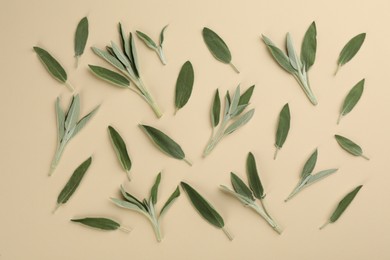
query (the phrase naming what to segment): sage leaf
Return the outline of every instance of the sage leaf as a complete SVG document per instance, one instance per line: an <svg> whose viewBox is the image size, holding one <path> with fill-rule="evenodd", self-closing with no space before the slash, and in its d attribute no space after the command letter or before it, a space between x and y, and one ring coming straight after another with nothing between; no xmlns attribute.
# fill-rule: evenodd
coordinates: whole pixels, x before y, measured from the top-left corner
<svg viewBox="0 0 390 260"><path fill-rule="evenodd" d="M86 217L88 218L72 219L70 220L73 222L80 223L80 224L97 229L109 231L115 230L119 229L125 232L130 232L131 230L127 228L123 227L117 222L113 220L108 218L98 217Z"/></svg>
<svg viewBox="0 0 390 260"><path fill-rule="evenodd" d="M312 184L336 172L337 172L338 169L329 169L321 171L315 174L312 174L313 171L317 160L318 150L316 149L315 151L309 158L306 162L301 173L301 178L300 180L294 189L290 194L285 200L285 202L286 202L296 195L299 192L303 189Z"/></svg>
<svg viewBox="0 0 390 260"><path fill-rule="evenodd" d="M87 17L83 17L78 24L75 35L75 50L76 64L76 68L78 65L79 58L84 52L84 51L88 37L89 32L89 28L88 21Z"/></svg>
<svg viewBox="0 0 390 260"><path fill-rule="evenodd" d="M93 52L100 57L116 68L121 71L125 71L125 67L124 66L116 57L116 56L111 55L109 52L101 50L95 47L92 47Z"/></svg>
<svg viewBox="0 0 390 260"><path fill-rule="evenodd" d="M248 123L253 116L255 110L253 109L251 109L235 121L230 125L227 128L224 133L224 135L228 135L235 131L239 128Z"/></svg>
<svg viewBox="0 0 390 260"><path fill-rule="evenodd" d="M57 199L57 205L53 213L57 210L59 206L66 203L77 189L84 176L86 172L90 166L92 161L92 157L90 157L86 160L76 169L67 183L60 193Z"/></svg>
<svg viewBox="0 0 390 260"><path fill-rule="evenodd" d="M246 163L249 186L251 189L255 197L259 199L263 199L265 196L263 187L258 174L255 158L251 152L248 153L248 154Z"/></svg>
<svg viewBox="0 0 390 260"><path fill-rule="evenodd" d="M231 65L235 72L239 73L238 69L233 65L231 53L228 47L221 37L216 33L210 29L206 27L204 27L202 32L203 38L208 48L211 53L215 58L223 63Z"/></svg>
<svg viewBox="0 0 390 260"><path fill-rule="evenodd" d="M367 160L369 160L369 158L364 155L361 147L351 140L345 137L339 135L335 135L336 140L340 146L342 148L349 153L355 156L360 156Z"/></svg>
<svg viewBox="0 0 390 260"><path fill-rule="evenodd" d="M283 53L283 51L276 47L274 43L267 37L264 35L262 35L262 38L268 49L273 57L280 66L288 72L291 73L295 73L295 69L292 66L287 55Z"/></svg>
<svg viewBox="0 0 390 260"><path fill-rule="evenodd" d="M320 229L323 229L327 224L336 222L339 218L344 212L348 207L354 199L362 187L362 185L360 185L350 192L341 200L333 213L329 219L325 224L320 227Z"/></svg>
<svg viewBox="0 0 390 260"><path fill-rule="evenodd" d="M233 237L227 232L223 218L221 216L209 202L200 194L193 188L188 184L184 182L181 182L181 186L187 194L190 201L194 207L203 218L212 225L218 228L223 230L229 239L229 240L233 240Z"/></svg>
<svg viewBox="0 0 390 260"><path fill-rule="evenodd" d="M183 65L180 71L179 75L177 79L176 86L175 104L176 108L175 113L185 105L188 101L191 95L193 87L194 79L194 72L193 67L190 61L186 61Z"/></svg>
<svg viewBox="0 0 390 260"><path fill-rule="evenodd" d="M252 96L255 86L256 85L253 85L247 89L240 97L238 104L238 106L243 105L248 105Z"/></svg>
<svg viewBox="0 0 390 260"><path fill-rule="evenodd" d="M147 46L148 47L154 50L158 49L157 48L157 45L149 36L144 33L140 31L136 31L136 34Z"/></svg>
<svg viewBox="0 0 390 260"><path fill-rule="evenodd" d="M186 159L184 151L182 149L179 144L178 144L168 136L166 134L159 130L150 126L139 124L140 127L143 131L158 148L165 153L170 156L176 159L183 160L192 167L192 165L190 161Z"/></svg>
<svg viewBox="0 0 390 260"><path fill-rule="evenodd" d="M158 189L160 184L161 178L161 171L157 176L155 182L153 186L152 186L150 198L153 204L155 205L157 203L158 193Z"/></svg>
<svg viewBox="0 0 390 260"><path fill-rule="evenodd" d="M363 79L357 83L350 91L346 97L343 104L337 123L338 125L342 117L349 113L356 105L360 99L362 95L364 88L365 79Z"/></svg>
<svg viewBox="0 0 390 260"><path fill-rule="evenodd" d="M160 33L159 40L160 46L162 46L164 41L164 35L165 31L168 26L167 24L166 26L164 26Z"/></svg>
<svg viewBox="0 0 390 260"><path fill-rule="evenodd" d="M366 35L366 33L361 33L352 38L343 48L339 56L338 61L338 65L335 74L336 75L340 68L352 59L357 53L360 49L362 45L364 42Z"/></svg>
<svg viewBox="0 0 390 260"><path fill-rule="evenodd" d="M57 80L61 83L65 85L72 93L74 90L73 86L67 81L67 74L63 67L62 66L50 53L43 49L39 47L35 46L36 47L32 47L37 54L40 60L49 73Z"/></svg>
<svg viewBox="0 0 390 260"><path fill-rule="evenodd" d="M168 199L162 208L160 212L160 217L162 216L171 205L180 195L180 190L178 186L177 187L175 190Z"/></svg>
<svg viewBox="0 0 390 260"><path fill-rule="evenodd" d="M294 69L298 71L302 66L301 62L294 49L290 33L287 33L287 47L288 55L290 62L290 63Z"/></svg>
<svg viewBox="0 0 390 260"><path fill-rule="evenodd" d="M130 49L131 55L131 59L133 67L133 70L137 77L139 78L139 67L140 69L138 58L137 52L135 46L134 39L132 35L132 33L130 33L129 36Z"/></svg>
<svg viewBox="0 0 390 260"><path fill-rule="evenodd" d="M276 159L278 151L282 148L288 135L290 127L290 111L288 103L283 106L283 107L279 115L278 127L277 128L275 145L276 149L274 156L274 160Z"/></svg>
<svg viewBox="0 0 390 260"><path fill-rule="evenodd" d="M313 21L306 32L302 43L301 50L301 60L307 72L311 67L315 61L316 52L317 46L317 42L316 35L317 35L315 22Z"/></svg>
<svg viewBox="0 0 390 260"><path fill-rule="evenodd" d="M211 117L212 127L214 128L219 124L220 118L220 114L221 106L219 92L217 88L214 98L211 113Z"/></svg>
<svg viewBox="0 0 390 260"><path fill-rule="evenodd" d="M160 225L162 216L167 210L174 201L180 196L180 192L178 188L173 192L166 202L161 210L158 216L155 206L157 202L157 197L158 189L161 179L161 171L157 176L154 184L151 189L151 192L149 200L143 199L143 202L141 202L134 196L125 191L123 187L120 188L122 194L127 201L122 200L114 198L110 198L112 202L119 207L135 211L142 214L147 217L152 225L158 242L161 242L162 238L161 229Z"/></svg>
<svg viewBox="0 0 390 260"><path fill-rule="evenodd" d="M129 80L124 77L118 73L115 72L105 68L99 66L89 65L90 70L98 77L116 86L123 88L127 88L130 84Z"/></svg>
<svg viewBox="0 0 390 260"><path fill-rule="evenodd" d="M253 196L252 192L248 187L237 175L232 172L231 173L231 180L232 186L235 192L253 201L255 200Z"/></svg>
<svg viewBox="0 0 390 260"><path fill-rule="evenodd" d="M118 28L119 26L119 31L122 47L123 50L125 54L129 60L131 59L130 46L129 41L124 31L121 23L119 23Z"/></svg>
<svg viewBox="0 0 390 260"><path fill-rule="evenodd" d="M131 160L128 154L127 147L123 139L117 131L117 130L112 127L113 126L108 126L108 130L113 147L117 157L124 171L126 171L127 176L129 180L130 181L131 181L130 172L132 164Z"/></svg>
<svg viewBox="0 0 390 260"><path fill-rule="evenodd" d="M140 31L136 31L137 36L144 42L146 46L155 51L163 65L166 65L166 60L165 55L163 49L164 35L165 31L168 26L167 24L166 27L165 25L160 33L159 40L159 45L156 44L149 36L144 33Z"/></svg>
<svg viewBox="0 0 390 260"><path fill-rule="evenodd" d="M79 95L73 96L69 106L68 110L65 114L60 105L60 100L58 96L55 106L56 107L57 123L57 148L51 163L49 174L50 177L55 170L59 162L62 155L67 144L88 122L94 115L98 111L99 106L95 107L91 112L78 121L80 110L80 106Z"/></svg>

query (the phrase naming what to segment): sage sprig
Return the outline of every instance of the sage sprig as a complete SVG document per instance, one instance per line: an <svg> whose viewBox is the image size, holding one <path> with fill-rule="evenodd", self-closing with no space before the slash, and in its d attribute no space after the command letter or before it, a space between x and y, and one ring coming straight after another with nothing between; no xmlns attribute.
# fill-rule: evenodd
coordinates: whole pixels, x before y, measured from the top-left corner
<svg viewBox="0 0 390 260"><path fill-rule="evenodd" d="M222 119L220 124L220 115L219 117L221 107L218 89L213 100L213 103L211 111L212 135L203 153L203 157L206 157L224 137L232 133L250 121L256 109L252 109L245 113L241 117L240 115L245 109L248 105L253 92L255 86L254 85L249 88L240 96L240 86L237 87L233 96L231 100L228 91L225 97L225 105L224 110L222 113ZM215 128L219 125L219 129L214 133Z"/></svg>
<svg viewBox="0 0 390 260"><path fill-rule="evenodd" d="M278 225L270 215L266 209L263 201L265 197L264 190L262 185L257 171L256 162L254 157L252 153L249 153L247 159L247 175L250 189L235 173L231 172L231 182L233 189L233 191L224 185L220 185L223 191L227 192L237 198L244 206L252 208L257 213L280 235L282 231ZM261 205L259 206L256 202L256 198L260 201Z"/></svg>
<svg viewBox="0 0 390 260"><path fill-rule="evenodd" d="M155 51L156 53L159 57L163 65L166 65L167 62L166 61L165 55L163 49L164 35L165 31L168 26L167 24L166 26L164 26L160 33L159 42L159 44L155 43L149 36L144 33L140 31L136 31L137 36L144 42L146 46Z"/></svg>
<svg viewBox="0 0 390 260"><path fill-rule="evenodd" d="M95 107L92 111L82 118L78 120L80 112L80 105L79 94L73 96L71 101L67 112L65 113L62 109L60 105L60 99L61 98L57 97L55 106L57 122L57 146L55 154L50 167L49 176L51 176L55 170L59 162L62 155L67 144L88 122L94 115L98 111L99 106Z"/></svg>
<svg viewBox="0 0 390 260"><path fill-rule="evenodd" d="M312 174L316 164L318 155L318 150L316 149L306 162L301 173L300 180L297 185L287 198L285 201L286 202L296 195L299 192L303 189L312 184L336 172L339 169L331 169L323 170L314 174Z"/></svg>
<svg viewBox="0 0 390 260"><path fill-rule="evenodd" d="M193 87L194 79L194 72L193 67L190 61L186 61L183 65L180 71L178 78L177 78L175 94L175 113L185 105L188 101L191 95Z"/></svg>
<svg viewBox="0 0 390 260"><path fill-rule="evenodd" d="M346 195L339 203L335 210L327 222L320 227L320 231L322 229L330 223L335 223L348 207L362 187L362 185L361 185L359 186L358 186L353 190Z"/></svg>
<svg viewBox="0 0 390 260"><path fill-rule="evenodd" d="M116 86L132 90L148 103L158 118L162 117L162 112L144 83L140 75L140 69L137 52L132 33L127 37L124 32L120 23L119 24L119 31L122 44L122 48L113 42L111 42L111 46L107 46L107 51L94 47L92 47L93 52L101 58L113 66L118 72L107 69L97 66L90 65L91 71L100 78ZM132 86L130 81L134 83Z"/></svg>
<svg viewBox="0 0 390 260"><path fill-rule="evenodd" d="M98 217L86 217L88 218L72 219L71 220L72 222L79 223L83 225L97 229L108 231L116 230L118 229L127 233L128 233L132 230L128 228L123 226L119 223L113 220L108 218Z"/></svg>
<svg viewBox="0 0 390 260"><path fill-rule="evenodd" d="M123 139L117 131L112 126L108 126L108 129L111 141L118 159L123 169L126 173L129 181L131 181L130 171L131 169L132 163L130 158L128 154L127 147Z"/></svg>
<svg viewBox="0 0 390 260"><path fill-rule="evenodd" d="M179 144L178 144L172 139L164 133L161 131L157 129L150 126L139 124L140 127L143 131L158 148L166 154L176 159L185 161L188 165L192 166L192 164L186 157L184 152L180 146Z"/></svg>
<svg viewBox="0 0 390 260"><path fill-rule="evenodd" d="M122 208L128 209L142 214L148 218L152 225L158 242L161 242L162 238L161 228L160 224L161 222L161 218L176 199L180 196L180 191L178 186L165 203L162 208L158 215L155 206L157 202L159 185L161 180L161 173L159 173L153 186L151 190L149 199L144 198L142 202L134 196L129 193L121 186L120 190L123 197L122 199L111 198L111 201L116 205Z"/></svg>
<svg viewBox="0 0 390 260"><path fill-rule="evenodd" d="M228 47L221 37L213 31L210 29L206 27L204 27L202 32L203 38L208 48L211 53L215 58L223 63L228 64L232 67L235 72L240 73L238 69L236 67L232 62L232 58L231 53Z"/></svg>
<svg viewBox="0 0 390 260"><path fill-rule="evenodd" d="M360 99L364 90L364 87L365 79L363 79L357 83L350 91L346 97L343 104L337 123L338 125L342 117L349 113L353 109Z"/></svg>
<svg viewBox="0 0 390 260"><path fill-rule="evenodd" d="M275 146L276 148L274 156L274 160L276 159L278 152L282 147L288 135L290 127L290 118L291 120L289 105L287 104L289 103L285 104L281 111L279 115L278 127L277 128Z"/></svg>
<svg viewBox="0 0 390 260"><path fill-rule="evenodd" d="M268 49L275 60L281 67L292 75L296 79L310 101L313 105L317 105L318 103L309 83L308 72L311 67L314 63L315 59L317 44L316 36L317 34L315 22L313 22L309 27L305 34L302 45L301 50L300 59L298 56L293 46L292 39L288 32L286 40L287 50L287 55L280 49L276 47L274 43L270 39L263 35L262 34L262 38Z"/></svg>
<svg viewBox="0 0 390 260"><path fill-rule="evenodd" d="M84 52L84 51L88 37L89 32L89 28L88 21L87 17L83 17L80 21L77 27L75 35L75 52L76 64L76 68L77 68L79 63L79 59Z"/></svg>
<svg viewBox="0 0 390 260"><path fill-rule="evenodd" d="M335 74L336 75L341 67L351 60L357 53L360 49L362 45L364 42L366 35L366 33L361 33L352 38L343 48L339 56L337 68Z"/></svg>
<svg viewBox="0 0 390 260"><path fill-rule="evenodd" d="M53 212L54 213L61 205L66 203L70 198L76 190L80 184L86 172L90 166L92 162L92 158L90 157L82 163L74 172L60 193L57 199L57 203L56 207Z"/></svg>
<svg viewBox="0 0 390 260"><path fill-rule="evenodd" d="M363 154L363 151L361 147L357 144L351 140L345 137L339 135L335 135L336 140L340 146L342 148L349 153L355 156L359 156L367 160L369 160L369 158Z"/></svg>
<svg viewBox="0 0 390 260"><path fill-rule="evenodd" d="M57 80L61 83L63 84L72 92L74 91L74 87L72 86L68 80L66 72L62 66L50 53L43 49L39 47L35 46L36 47L32 47L37 54L40 60L49 73Z"/></svg>
<svg viewBox="0 0 390 260"><path fill-rule="evenodd" d="M221 216L211 204L200 194L192 187L188 184L184 182L181 182L181 187L184 189L187 194L189 199L194 207L201 216L208 222L212 225L218 228L223 230L224 234L225 233L229 240L233 240L233 236L229 232L225 226L224 220Z"/></svg>

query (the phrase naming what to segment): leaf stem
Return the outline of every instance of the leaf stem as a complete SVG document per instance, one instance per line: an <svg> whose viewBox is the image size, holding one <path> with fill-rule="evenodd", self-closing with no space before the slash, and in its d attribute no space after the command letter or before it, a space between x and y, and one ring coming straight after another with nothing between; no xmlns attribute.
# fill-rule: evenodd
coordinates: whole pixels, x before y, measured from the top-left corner
<svg viewBox="0 0 390 260"><path fill-rule="evenodd" d="M276 148L273 159L276 160L278 152L280 149L281 148L277 147Z"/></svg>
<svg viewBox="0 0 390 260"><path fill-rule="evenodd" d="M338 72L341 67L341 66L342 65L338 64L336 70L334 74L334 76L336 76Z"/></svg>
<svg viewBox="0 0 390 260"><path fill-rule="evenodd" d="M331 222L328 221L322 225L319 229L321 230L325 227Z"/></svg>
<svg viewBox="0 0 390 260"><path fill-rule="evenodd" d="M292 74L299 84L306 95L309 99L310 101L313 105L317 105L318 103L318 102L311 89L308 83L308 79L307 78L303 78L303 75L300 73L296 74L295 72L294 74Z"/></svg>
<svg viewBox="0 0 390 260"><path fill-rule="evenodd" d="M192 166L192 162L186 158L183 158L184 163L185 162L190 166Z"/></svg>
<svg viewBox="0 0 390 260"><path fill-rule="evenodd" d="M209 154L211 153L211 152L222 138L223 138L224 134L224 130L229 118L227 117L228 118L224 118L224 119L219 127L219 128L215 135L211 138L210 139L203 153L203 157L205 157Z"/></svg>
<svg viewBox="0 0 390 260"><path fill-rule="evenodd" d="M57 203L55 207L52 212L52 214L55 214L58 209L61 205L62 204Z"/></svg>
<svg viewBox="0 0 390 260"><path fill-rule="evenodd" d="M153 110L157 117L160 118L162 115L161 109L159 107L157 103L156 103L146 87L142 80L139 78L135 83L140 90L144 97L144 98Z"/></svg>
<svg viewBox="0 0 390 260"><path fill-rule="evenodd" d="M257 204L253 203L248 205L249 206L257 212L278 234L281 234L282 232L282 231L278 225L276 223L266 212L263 205L263 208L260 208Z"/></svg>
<svg viewBox="0 0 390 260"><path fill-rule="evenodd" d="M235 72L239 74L240 72L235 65L231 62L229 64L233 69Z"/></svg>
<svg viewBox="0 0 390 260"><path fill-rule="evenodd" d="M124 227L125 226L120 226L119 229L120 230L126 233L130 233L132 230L132 228Z"/></svg>
<svg viewBox="0 0 390 260"><path fill-rule="evenodd" d="M72 92L74 92L75 89L74 88L70 82L68 81L67 81L64 83L67 88Z"/></svg>
<svg viewBox="0 0 390 260"><path fill-rule="evenodd" d="M153 222L153 226L155 233L157 241L160 242L162 241L162 238L160 226L158 220L154 220Z"/></svg>
<svg viewBox="0 0 390 260"><path fill-rule="evenodd" d="M62 141L57 148L50 167L49 174L47 175L51 176L54 172L58 164L64 150L65 146L65 145L64 141Z"/></svg>
<svg viewBox="0 0 390 260"><path fill-rule="evenodd" d="M157 53L159 57L161 62L162 62L163 65L166 65L167 64L165 56L163 50L161 46L160 45L157 49Z"/></svg>
<svg viewBox="0 0 390 260"><path fill-rule="evenodd" d="M223 227L222 229L223 231L230 241L232 241L234 238L234 236L230 233L226 227Z"/></svg>
<svg viewBox="0 0 390 260"><path fill-rule="evenodd" d="M130 181L131 183L131 178L130 171L126 171L126 174L129 182Z"/></svg>
<svg viewBox="0 0 390 260"><path fill-rule="evenodd" d="M337 125L339 125L340 122L343 116L344 115L340 114L337 121Z"/></svg>
<svg viewBox="0 0 390 260"><path fill-rule="evenodd" d="M361 157L367 160L370 160L368 157L363 154L362 153Z"/></svg>
<svg viewBox="0 0 390 260"><path fill-rule="evenodd" d="M79 56L77 55L75 56L76 62L76 70L78 68L79 64Z"/></svg>

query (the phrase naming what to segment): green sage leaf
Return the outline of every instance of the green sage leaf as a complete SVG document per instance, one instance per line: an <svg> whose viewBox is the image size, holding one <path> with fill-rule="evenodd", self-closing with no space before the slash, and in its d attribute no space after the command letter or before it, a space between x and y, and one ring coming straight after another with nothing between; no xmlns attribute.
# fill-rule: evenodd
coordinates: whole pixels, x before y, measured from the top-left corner
<svg viewBox="0 0 390 260"><path fill-rule="evenodd" d="M160 212L160 217L166 212L171 205L180 195L180 190L178 185L175 190L168 199L162 208Z"/></svg>
<svg viewBox="0 0 390 260"><path fill-rule="evenodd" d="M88 21L87 17L83 17L78 24L75 35L75 57L77 58L81 56L84 52L84 51L88 37L89 31L88 25Z"/></svg>
<svg viewBox="0 0 390 260"><path fill-rule="evenodd" d="M164 35L165 31L168 26L167 24L166 27L165 25L160 33L159 39L159 43L161 47L162 47L164 40Z"/></svg>
<svg viewBox="0 0 390 260"><path fill-rule="evenodd" d="M112 143L117 157L122 167L127 173L129 180L131 180L130 177L129 172L131 169L132 163L130 157L129 157L126 145L123 139L120 135L112 126L108 126L108 129L110 137Z"/></svg>
<svg viewBox="0 0 390 260"><path fill-rule="evenodd" d="M339 68L344 65L352 59L357 53L361 47L365 39L366 35L366 33L361 33L352 38L343 48L339 56L338 61L338 68L336 72L337 75L337 73Z"/></svg>
<svg viewBox="0 0 390 260"><path fill-rule="evenodd" d="M148 217L149 216L147 211L130 202L121 200L119 199L114 198L110 198L111 201L116 205L122 208L123 208L135 211L144 215Z"/></svg>
<svg viewBox="0 0 390 260"><path fill-rule="evenodd" d="M132 64L131 66L129 59L120 48L120 47L113 42L111 42L112 49L117 59L127 68L132 68Z"/></svg>
<svg viewBox="0 0 390 260"><path fill-rule="evenodd" d="M132 66L134 73L137 77L138 79L140 76L139 71L140 65L139 67L138 57L134 40L134 37L132 36L132 32L131 34L130 32L129 37L130 50L131 56Z"/></svg>
<svg viewBox="0 0 390 260"><path fill-rule="evenodd" d="M117 73L113 71L99 66L89 65L89 67L94 74L98 77L114 85L122 88L126 88L130 86L130 81L126 78L118 73Z"/></svg>
<svg viewBox="0 0 390 260"><path fill-rule="evenodd" d="M157 202L158 194L158 190L161 179L161 171L157 176L155 182L153 186L152 186L150 198L154 206Z"/></svg>
<svg viewBox="0 0 390 260"><path fill-rule="evenodd" d="M346 97L343 104L337 124L341 119L341 118L350 112L356 105L360 99L362 95L364 88L365 79L363 79L357 83L350 91Z"/></svg>
<svg viewBox="0 0 390 260"><path fill-rule="evenodd" d="M124 198L129 202L133 204L139 208L139 209L147 211L147 209L141 201L134 196L129 193L125 191L124 187L121 184L120 190L123 197Z"/></svg>
<svg viewBox="0 0 390 260"><path fill-rule="evenodd" d="M192 164L186 159L184 151L182 149L179 144L178 144L168 136L166 134L159 130L150 126L139 124L140 127L143 131L161 151L172 157L180 160L184 160L186 162L190 165Z"/></svg>
<svg viewBox="0 0 390 260"><path fill-rule="evenodd" d="M315 174L310 176L310 177L307 181L305 185L307 185L306 186L316 182L338 171L338 169L327 169L329 170L324 170L319 172Z"/></svg>
<svg viewBox="0 0 390 260"><path fill-rule="evenodd" d="M288 135L290 127L290 112L288 103L286 104L285 104L280 113L279 116L278 128L277 128L275 145L276 149L274 159L276 159L277 151L282 148Z"/></svg>
<svg viewBox="0 0 390 260"><path fill-rule="evenodd" d="M60 99L61 98L57 97L55 106L57 123L57 139L58 143L60 143L64 136L64 128L65 116L63 111L60 105Z"/></svg>
<svg viewBox="0 0 390 260"><path fill-rule="evenodd" d="M234 191L239 194L253 201L255 200L253 196L252 192L248 187L237 175L232 172L231 173L231 181Z"/></svg>
<svg viewBox="0 0 390 260"><path fill-rule="evenodd" d="M95 47L92 47L93 52L100 57L116 68L121 71L124 71L125 69L124 65L115 57L117 56L112 55L108 52L103 50L101 50ZM110 51L112 49L111 47Z"/></svg>
<svg viewBox="0 0 390 260"><path fill-rule="evenodd" d="M341 147L346 151L355 156L360 156L366 159L366 160L370 160L364 155L361 147L351 140L345 137L339 135L335 135L336 140L340 146Z"/></svg>
<svg viewBox="0 0 390 260"><path fill-rule="evenodd" d="M255 109L252 109L250 110L240 117L230 125L228 126L224 132L224 135L228 135L235 131L239 128L248 123L253 116Z"/></svg>
<svg viewBox="0 0 390 260"><path fill-rule="evenodd" d="M222 217L208 201L193 188L188 184L184 182L181 182L181 187L184 189L188 196L191 202L194 207L203 218L211 224L218 228L223 228L224 226L224 221Z"/></svg>
<svg viewBox="0 0 390 260"><path fill-rule="evenodd" d="M239 106L242 105L248 105L252 96L255 86L256 85L253 85L247 89L240 97L238 104Z"/></svg>
<svg viewBox="0 0 390 260"><path fill-rule="evenodd" d="M67 74L63 67L62 66L50 53L43 49L39 47L35 46L36 47L32 47L37 54L40 60L44 66L47 70L55 79L64 84L72 91L74 90L72 86L68 83L67 82Z"/></svg>
<svg viewBox="0 0 390 260"><path fill-rule="evenodd" d="M91 112L86 115L81 119L79 120L73 129L71 138L73 138L88 122L95 114L96 113L100 106L96 106Z"/></svg>
<svg viewBox="0 0 390 260"><path fill-rule="evenodd" d="M121 24L120 22L118 26L119 28L119 32L121 40L122 46L122 48L128 59L131 59L131 56L129 42Z"/></svg>
<svg viewBox="0 0 390 260"><path fill-rule="evenodd" d="M193 67L190 61L186 61L183 65L178 76L176 84L176 90L175 101L176 111L182 108L188 101L191 95L193 87L194 79L194 72Z"/></svg>
<svg viewBox="0 0 390 260"><path fill-rule="evenodd" d="M102 217L97 218L93 217L95 218L87 217L89 218L75 219L71 219L72 222L76 222L94 228L104 230L117 230L120 226L120 224L113 220L106 218L100 218Z"/></svg>
<svg viewBox="0 0 390 260"><path fill-rule="evenodd" d="M316 54L317 45L317 41L316 36L317 36L316 25L314 21L313 21L306 32L302 43L301 50L301 60L304 66L307 72L314 63Z"/></svg>
<svg viewBox="0 0 390 260"><path fill-rule="evenodd" d="M362 187L362 185L360 185L350 192L341 200L333 213L329 219L324 225L320 227L320 229L324 228L328 223L332 223L336 222L339 218L344 212L348 207L354 199Z"/></svg>
<svg viewBox="0 0 390 260"><path fill-rule="evenodd" d="M65 130L69 132L76 126L78 118L79 118L80 110L80 101L78 93L77 95L73 96L66 116L64 126L65 124Z"/></svg>
<svg viewBox="0 0 390 260"><path fill-rule="evenodd" d="M219 124L220 118L220 114L221 106L219 92L217 88L214 98L211 113L211 120L213 128L214 128Z"/></svg>
<svg viewBox="0 0 390 260"><path fill-rule="evenodd" d="M228 64L230 64L234 70L238 73L240 73L239 72L235 66L231 63L232 59L231 53L228 47L221 37L213 31L210 29L206 27L204 27L202 32L203 38L208 48L211 53L215 58L223 63Z"/></svg>
<svg viewBox="0 0 390 260"><path fill-rule="evenodd" d="M237 109L240 98L240 86L237 86L236 90L235 91L231 101L229 110L229 114L232 116L234 115Z"/></svg>
<svg viewBox="0 0 390 260"><path fill-rule="evenodd" d="M288 72L290 73L294 73L296 72L294 68L292 66L289 59L285 53L283 53L283 51L276 47L274 43L268 38L266 36L262 35L262 38L264 42L269 50L271 54L277 63L284 69Z"/></svg>
<svg viewBox="0 0 390 260"><path fill-rule="evenodd" d="M248 153L248 154L246 163L249 186L251 189L255 197L259 199L263 199L265 197L264 190L259 177L256 165L256 162L254 157L252 153Z"/></svg>
<svg viewBox="0 0 390 260"><path fill-rule="evenodd" d="M145 45L154 50L156 50L158 47L156 43L147 35L144 33L140 31L136 31L136 34L139 38L140 39L145 43Z"/></svg>
<svg viewBox="0 0 390 260"><path fill-rule="evenodd" d="M302 181L304 179L311 174L315 167L317 161L318 153L318 149L316 149L309 158L306 162L301 173L301 177Z"/></svg>
<svg viewBox="0 0 390 260"><path fill-rule="evenodd" d="M61 204L65 204L73 194L75 192L83 178L86 172L90 166L92 161L92 157L90 157L85 161L76 169L67 183L60 193L57 199L57 205L56 210Z"/></svg>
<svg viewBox="0 0 390 260"><path fill-rule="evenodd" d="M295 70L300 71L302 66L301 62L296 53L295 49L294 49L290 33L287 33L287 39L286 37L288 55L290 62L291 65Z"/></svg>

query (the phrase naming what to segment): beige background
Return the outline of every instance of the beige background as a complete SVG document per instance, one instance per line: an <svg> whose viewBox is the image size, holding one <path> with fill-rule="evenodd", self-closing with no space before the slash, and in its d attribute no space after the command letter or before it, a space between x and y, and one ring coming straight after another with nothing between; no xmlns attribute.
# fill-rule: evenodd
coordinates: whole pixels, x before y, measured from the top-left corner
<svg viewBox="0 0 390 260"><path fill-rule="evenodd" d="M155 1L20 1L3 1L0 13L1 39L1 112L0 259L244 259L372 259L381 260L390 259L390 230L388 145L390 129L388 106L390 99L389 59L390 51L389 16L390 2L386 0L364 1L230 1L183 1L177 0ZM90 35L87 46L103 47L111 40L118 41L117 22L121 21L127 31L142 30L156 40L162 27L167 24L165 48L168 65L163 67L155 54L137 40L142 76L166 114L158 121L149 107L132 92L115 88L95 78L87 69L87 64L105 64L87 48L78 70L74 68L73 39L77 23L86 14L90 22ZM150 223L142 215L117 208L107 199L117 196L118 186L127 181L114 155L106 129L110 123L117 128L128 144L133 163L133 181L127 186L137 197L147 196L157 173L162 170L163 176L159 197L159 208L181 180L188 181L212 202L224 218L235 238L231 243L221 231L206 223L193 209L184 192L161 221L165 240L160 244L156 242ZM54 100L61 95L64 107L71 96L69 91L49 76L32 50L35 44L45 48L61 61L81 98L82 114L88 113L96 104L103 104L96 116L69 144L55 174L49 179L47 174L56 144ZM296 46L300 46L305 31L314 19L317 23L318 49L316 62L310 72L311 83L320 104L315 108L311 105L292 77L277 66L258 37L262 34L269 36L278 46L284 45L285 32L291 32ZM207 159L200 157L211 132L209 113L213 93L218 86L221 92L232 91L239 82L245 89L252 84L256 84L251 107L256 108L256 114L248 125L222 141ZM262 180L266 190L268 209L285 230L280 237L256 214L219 190L218 184L229 184L229 172L234 171L245 179L245 157L250 150L255 154ZM163 130L177 140L194 163L193 167L166 156L156 149L137 127L138 123L150 124ZM298 181L301 168L315 147L320 148L316 170L339 167L338 173L312 186L287 203L282 202ZM204 25L214 29L225 39L231 49L234 63L242 72L238 75L228 66L216 61L207 49L200 34ZM188 104L174 117L174 86L180 67L187 60L191 60L195 70L194 91ZM73 198L55 214L51 214L58 194L75 168L92 153L94 161ZM69 223L70 218L93 215L111 217L134 229L131 233L97 231ZM277 160L273 161L275 127L279 111L287 101L290 105L293 120L290 134ZM361 32L367 32L366 41L357 56L333 78L337 57L344 44L353 36ZM366 77L366 87L362 99L353 111L337 127L336 122L342 100L354 84ZM358 184L365 185L354 202L338 222L319 232L318 227L325 222L340 199ZM333 137L335 133L346 135L362 146L370 161L351 156L339 148Z"/></svg>

